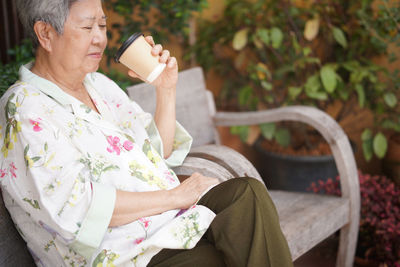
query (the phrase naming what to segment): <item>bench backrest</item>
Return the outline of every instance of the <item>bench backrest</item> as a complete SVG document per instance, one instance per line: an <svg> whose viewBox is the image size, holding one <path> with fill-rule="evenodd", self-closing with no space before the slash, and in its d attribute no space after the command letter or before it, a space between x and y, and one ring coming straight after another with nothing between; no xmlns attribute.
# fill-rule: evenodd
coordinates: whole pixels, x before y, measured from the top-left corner
<svg viewBox="0 0 400 267"><path fill-rule="evenodd" d="M180 72L177 87L177 100L176 111L177 119L192 136L194 140L193 146L208 144L219 142L218 136L212 118L215 113L215 106L211 92L206 90L203 72L200 67L190 69ZM128 94L132 100L136 102L146 111L154 114L156 103L155 91L154 86L142 83L142 84L132 86L127 88Z"/></svg>

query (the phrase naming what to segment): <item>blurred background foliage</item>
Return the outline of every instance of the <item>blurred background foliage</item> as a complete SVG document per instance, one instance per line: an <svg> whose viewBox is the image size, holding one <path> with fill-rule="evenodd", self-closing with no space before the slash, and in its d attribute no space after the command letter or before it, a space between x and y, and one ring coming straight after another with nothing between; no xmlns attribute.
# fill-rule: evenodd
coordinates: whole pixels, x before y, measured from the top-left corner
<svg viewBox="0 0 400 267"><path fill-rule="evenodd" d="M282 106L301 104L315 106L330 113L340 123L357 112L368 110L373 118L373 125L364 128L361 135L364 156L368 161L375 155L381 158L386 154L388 137L394 132L400 132L400 114L398 102L399 97L400 77L398 69L391 69L375 60L381 56L392 62L399 61L394 51L398 50L400 39L400 1L375 0L226 0L223 14L211 20L198 16L207 6L207 0L178 1L144 0L105 0L105 8L119 17L108 25L109 46L106 51L106 63L100 71L104 72L124 89L133 83L127 76L110 66L118 46L133 33L139 31L153 35L158 43L167 43L172 39L177 40L186 51L185 60L195 56L199 65L206 70L212 70L223 78L223 90L216 96L219 109L232 110L258 110ZM33 59L30 42L25 40L21 45L9 50L14 59L12 63L0 65L0 88L2 92L17 79L18 65ZM291 144L291 126L270 124L260 125L259 130L266 139L273 139L285 147ZM231 130L245 141L250 134L250 127L235 127ZM189 47L189 35L195 29L190 23L197 19L197 40L193 46Z"/></svg>
<svg viewBox="0 0 400 267"><path fill-rule="evenodd" d="M219 109L236 110L259 110L297 104L314 106L323 110L334 109L331 113L339 123L354 112L356 105L362 110L369 110L373 116L373 126L363 129L362 135L364 156L368 161L375 155L382 159L387 151L387 138L394 132L400 132L400 112L398 103L400 83L399 69L392 70L377 63L374 59L384 56L391 62L399 60L391 47L400 48L400 1L345 0L292 1L288 0L226 0L226 8L220 19L213 21L199 20L198 40L192 50L196 55L198 63L207 70L212 70L224 77L224 86L218 97ZM269 124L260 126L260 130L265 138L277 140L281 145L290 145L290 135L288 127ZM249 134L250 127L233 127L232 132L241 136L245 141Z"/></svg>

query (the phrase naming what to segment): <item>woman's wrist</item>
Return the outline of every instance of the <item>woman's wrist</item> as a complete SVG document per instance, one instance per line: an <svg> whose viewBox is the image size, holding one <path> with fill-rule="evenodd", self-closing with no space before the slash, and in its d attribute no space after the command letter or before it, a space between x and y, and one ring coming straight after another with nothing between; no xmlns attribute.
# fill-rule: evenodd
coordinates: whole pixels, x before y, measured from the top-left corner
<svg viewBox="0 0 400 267"><path fill-rule="evenodd" d="M167 190L168 198L173 207L173 209L180 209L182 208L182 204L178 193L176 188L172 188L174 189Z"/></svg>
<svg viewBox="0 0 400 267"><path fill-rule="evenodd" d="M172 86L160 86L162 85L156 87L157 96L158 95L164 95L169 96L167 95L174 96L175 96L176 92L176 85Z"/></svg>

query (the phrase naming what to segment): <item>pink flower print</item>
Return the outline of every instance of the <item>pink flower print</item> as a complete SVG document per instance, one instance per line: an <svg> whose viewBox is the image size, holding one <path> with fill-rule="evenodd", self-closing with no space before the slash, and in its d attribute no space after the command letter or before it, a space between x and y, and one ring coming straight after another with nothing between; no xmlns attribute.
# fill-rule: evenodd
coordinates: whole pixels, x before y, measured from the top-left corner
<svg viewBox="0 0 400 267"><path fill-rule="evenodd" d="M7 174L6 169L0 169L0 178L2 178Z"/></svg>
<svg viewBox="0 0 400 267"><path fill-rule="evenodd" d="M13 178L16 178L17 177L15 172L17 169L14 164L13 161L10 165L10 166L9 170Z"/></svg>
<svg viewBox="0 0 400 267"><path fill-rule="evenodd" d="M124 149L128 151L132 150L133 146L133 143L130 141L128 140L124 142L123 147L126 148Z"/></svg>
<svg viewBox="0 0 400 267"><path fill-rule="evenodd" d="M171 183L174 183L175 181L174 177L173 176L169 170L165 170L167 171L164 171L165 178Z"/></svg>
<svg viewBox="0 0 400 267"><path fill-rule="evenodd" d="M138 238L134 240L134 244L138 245L139 244L145 239L143 238Z"/></svg>
<svg viewBox="0 0 400 267"><path fill-rule="evenodd" d="M33 130L36 132L38 132L42 130L42 128L40 126L40 120L42 119L38 118L37 120L33 120L31 119L29 120L30 122L33 126Z"/></svg>
<svg viewBox="0 0 400 267"><path fill-rule="evenodd" d="M119 104L116 104L117 109L118 108L123 104L118 103Z"/></svg>
<svg viewBox="0 0 400 267"><path fill-rule="evenodd" d="M108 135L107 140L110 145L107 149L107 151L111 153L116 152L117 155L120 155L121 150L121 146L119 137L115 136L116 137L109 136Z"/></svg>
<svg viewBox="0 0 400 267"><path fill-rule="evenodd" d="M146 230L149 226L151 222L149 219L145 218L140 218L139 220L143 225Z"/></svg>

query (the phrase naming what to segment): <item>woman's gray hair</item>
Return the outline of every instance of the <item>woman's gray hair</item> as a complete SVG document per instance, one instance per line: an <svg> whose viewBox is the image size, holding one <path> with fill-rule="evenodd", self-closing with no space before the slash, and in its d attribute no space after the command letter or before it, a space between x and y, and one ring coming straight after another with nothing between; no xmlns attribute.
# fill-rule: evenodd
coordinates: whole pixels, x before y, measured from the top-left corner
<svg viewBox="0 0 400 267"><path fill-rule="evenodd" d="M34 48L37 48L39 44L38 39L36 35L34 30L34 26L37 21L42 21L51 25L55 29L58 34L63 34L64 26L66 20L68 16L71 5L80 0L17 0L16 2L20 20L23 26L25 31L29 36L32 40Z"/></svg>

